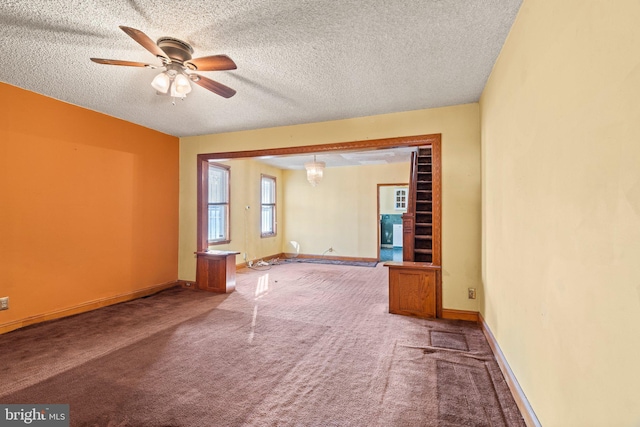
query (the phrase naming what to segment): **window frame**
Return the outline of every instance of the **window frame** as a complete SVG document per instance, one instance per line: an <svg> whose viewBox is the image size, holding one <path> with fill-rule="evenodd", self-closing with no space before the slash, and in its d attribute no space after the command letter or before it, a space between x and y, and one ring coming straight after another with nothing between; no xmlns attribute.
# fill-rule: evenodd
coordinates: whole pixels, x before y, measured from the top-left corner
<svg viewBox="0 0 640 427"><path fill-rule="evenodd" d="M277 234L277 177L265 174L261 174L260 181L260 238L275 237ZM269 206L273 208L272 225L272 232L264 232L262 226L263 225L262 218L262 211L264 206ZM264 203L263 196L263 179L273 180L273 203Z"/></svg>
<svg viewBox="0 0 640 427"><path fill-rule="evenodd" d="M394 204L395 210L403 211L407 211L408 195L408 188L396 188L394 192Z"/></svg>
<svg viewBox="0 0 640 427"><path fill-rule="evenodd" d="M206 251L209 246L227 244L231 242L230 229L231 231L231 175L230 166L205 159L201 159L198 163L198 216L197 220L198 226L198 232L197 240L198 251ZM208 240L208 210L210 205L208 192L209 186L209 167L214 167L225 170L227 174L227 198L226 203L215 203L215 205L226 205L225 231L225 235L223 239Z"/></svg>

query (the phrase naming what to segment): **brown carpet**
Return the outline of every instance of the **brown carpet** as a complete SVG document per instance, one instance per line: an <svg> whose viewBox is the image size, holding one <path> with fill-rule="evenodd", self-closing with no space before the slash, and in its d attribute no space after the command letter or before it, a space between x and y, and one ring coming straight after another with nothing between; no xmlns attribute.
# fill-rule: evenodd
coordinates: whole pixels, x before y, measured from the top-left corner
<svg viewBox="0 0 640 427"><path fill-rule="evenodd" d="M303 264L274 265L269 271L239 271L236 292L225 296L176 288L146 298L0 335L0 403L69 403L72 426L513 426L525 425L479 327L463 322L418 319L388 314L387 269L380 265L374 268Z"/></svg>

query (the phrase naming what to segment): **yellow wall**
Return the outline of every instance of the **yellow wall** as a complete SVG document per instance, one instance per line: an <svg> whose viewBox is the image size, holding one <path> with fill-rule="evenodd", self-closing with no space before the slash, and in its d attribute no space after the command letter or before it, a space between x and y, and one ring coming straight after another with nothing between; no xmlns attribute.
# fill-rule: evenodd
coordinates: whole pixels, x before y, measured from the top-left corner
<svg viewBox="0 0 640 427"><path fill-rule="evenodd" d="M410 167L408 162L382 165L339 167L325 169L323 181L314 188L307 182L305 170L285 171L285 242L295 241L300 244L300 253L309 254L378 259L378 249L377 184L386 183L406 182L409 178ZM333 248L335 252L327 252L329 248Z"/></svg>
<svg viewBox="0 0 640 427"><path fill-rule="evenodd" d="M179 278L192 281L195 277L195 261L193 254L196 248L196 157L198 153L205 153L319 144L437 133L442 133L443 186L443 305L448 308L477 310L476 300L467 300L467 287L477 287L480 283L480 151L479 107L477 103L458 106L390 114L343 120L202 136L181 138L180 145L180 231ZM358 256L365 256L365 252L359 252Z"/></svg>
<svg viewBox="0 0 640 427"><path fill-rule="evenodd" d="M213 245L210 249L219 250L233 250L241 252L235 259L238 264L247 261L253 261L282 252L282 242L284 217L283 204L283 182L281 170L258 162L252 159L237 159L217 163L225 164L230 166L230 231L231 243L223 245ZM276 236L260 238L261 205L261 174L269 175L276 178L276 222Z"/></svg>
<svg viewBox="0 0 640 427"><path fill-rule="evenodd" d="M380 214L393 214L393 215L405 213L407 209L397 210L395 208L395 190L398 189L404 188L408 190L408 186L381 186L380 189ZM408 176L405 182L408 182ZM407 202L408 200L408 192L407 194Z"/></svg>
<svg viewBox="0 0 640 427"><path fill-rule="evenodd" d="M628 0L614 2L568 0L556 2L525 1L482 95L481 110L483 174L483 261L484 301L480 308L543 426L640 426L640 262L640 28L640 2Z"/></svg>
<svg viewBox="0 0 640 427"><path fill-rule="evenodd" d="M131 293L144 288L177 280L178 210L178 139L155 131L14 87L0 83L0 98L7 102L0 116L0 295L10 297L10 310L0 312L0 327L98 300Z"/></svg>

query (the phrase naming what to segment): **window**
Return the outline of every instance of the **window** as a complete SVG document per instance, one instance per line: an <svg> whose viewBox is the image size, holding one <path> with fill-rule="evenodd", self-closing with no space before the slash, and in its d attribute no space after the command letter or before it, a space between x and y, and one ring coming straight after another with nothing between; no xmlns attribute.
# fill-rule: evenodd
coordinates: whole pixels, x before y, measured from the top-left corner
<svg viewBox="0 0 640 427"><path fill-rule="evenodd" d="M276 179L277 178L265 175L261 175L261 237L276 236Z"/></svg>
<svg viewBox="0 0 640 427"><path fill-rule="evenodd" d="M402 188L404 189L396 189L395 192L395 209L398 210L406 210L407 208L407 189Z"/></svg>
<svg viewBox="0 0 640 427"><path fill-rule="evenodd" d="M206 207L207 212L206 217L206 238L208 244L214 244L229 243L229 167L224 165L213 163L208 163L207 183L206 188L206 198L207 202Z"/></svg>

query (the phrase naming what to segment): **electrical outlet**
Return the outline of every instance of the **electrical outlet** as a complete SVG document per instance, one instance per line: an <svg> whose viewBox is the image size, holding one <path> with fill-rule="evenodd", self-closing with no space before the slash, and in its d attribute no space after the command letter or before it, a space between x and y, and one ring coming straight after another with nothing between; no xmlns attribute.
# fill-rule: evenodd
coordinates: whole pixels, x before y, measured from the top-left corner
<svg viewBox="0 0 640 427"><path fill-rule="evenodd" d="M474 288L468 288L468 298L471 299L476 299L476 289Z"/></svg>
<svg viewBox="0 0 640 427"><path fill-rule="evenodd" d="M4 298L0 298L0 310L8 310L9 308L9 297L2 297Z"/></svg>

